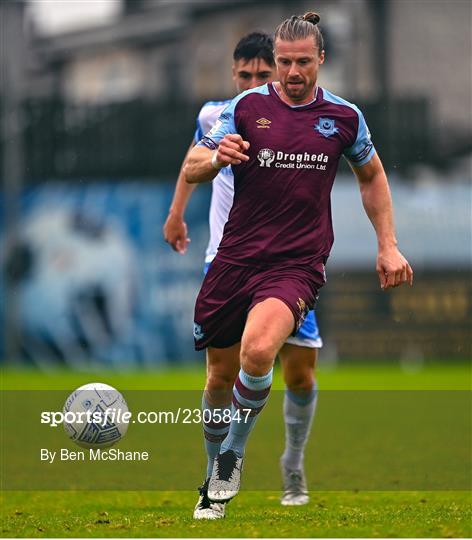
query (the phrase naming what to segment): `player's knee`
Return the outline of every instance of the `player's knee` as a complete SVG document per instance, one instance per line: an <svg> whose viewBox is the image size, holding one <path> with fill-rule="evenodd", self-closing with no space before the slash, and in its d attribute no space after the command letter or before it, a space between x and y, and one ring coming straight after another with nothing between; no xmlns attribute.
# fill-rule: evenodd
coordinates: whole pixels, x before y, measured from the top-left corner
<svg viewBox="0 0 472 540"><path fill-rule="evenodd" d="M236 378L233 373L212 373L210 372L207 377L206 386L206 391L211 392L215 394L223 394L229 392L231 393Z"/></svg>
<svg viewBox="0 0 472 540"><path fill-rule="evenodd" d="M310 393L314 386L314 379L313 374L311 370L304 371L300 371L292 374L287 374L286 379L286 385L289 390L297 394L303 394Z"/></svg>
<svg viewBox="0 0 472 540"><path fill-rule="evenodd" d="M242 345L241 352L241 366L247 374L255 376L262 376L268 373L272 366L274 361L275 353L271 344L262 340L255 341Z"/></svg>

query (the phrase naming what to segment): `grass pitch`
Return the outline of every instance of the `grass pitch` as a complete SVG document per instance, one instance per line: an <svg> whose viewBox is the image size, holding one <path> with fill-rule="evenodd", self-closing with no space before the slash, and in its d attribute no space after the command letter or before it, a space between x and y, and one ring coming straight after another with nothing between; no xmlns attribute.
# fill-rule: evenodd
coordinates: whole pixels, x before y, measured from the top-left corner
<svg viewBox="0 0 472 540"><path fill-rule="evenodd" d="M79 492L24 492L9 494L4 506L3 537L252 537L470 537L471 531L470 497L465 493L422 492L378 493L314 492L309 506L288 508L280 506L278 501L279 493L265 492L243 492L228 505L226 519L213 522L199 522L192 519L192 510L196 500L196 493L182 492Z"/></svg>
<svg viewBox="0 0 472 540"><path fill-rule="evenodd" d="M1 495L2 537L385 537L472 537L471 491L312 491L310 504L303 507L286 508L279 505L280 491L244 491L228 505L227 519L215 522L195 522L192 518L192 510L197 498L197 491L3 491ZM429 366L414 372L404 372L397 366L374 366L340 367L333 371L319 370L320 389L339 390L470 390L470 371L469 366L443 363ZM202 387L205 373L193 368L185 370L148 373L56 373L46 375L27 371L4 371L2 378L2 389L71 389L94 380L111 384L121 389L197 389ZM277 371L273 388L283 388L281 378Z"/></svg>

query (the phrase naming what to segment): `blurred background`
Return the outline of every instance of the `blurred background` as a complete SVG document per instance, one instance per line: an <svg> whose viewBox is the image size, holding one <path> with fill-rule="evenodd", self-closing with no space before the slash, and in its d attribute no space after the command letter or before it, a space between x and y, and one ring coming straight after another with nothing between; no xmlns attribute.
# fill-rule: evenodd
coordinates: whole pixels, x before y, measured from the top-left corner
<svg viewBox="0 0 472 540"><path fill-rule="evenodd" d="M328 282L320 297L317 312L325 345L320 354L321 364L391 361L412 370L428 359L465 360L471 357L471 170L472 166L471 35L471 4L469 0L339 0L250 2L226 0L205 1L117 0L5 0L0 4L1 32L1 129L0 150L2 267L0 361L5 365L32 365L45 369L54 367L130 369L202 362L204 355L193 351L192 325L194 301L201 283L204 252L208 238L208 209L211 185L197 188L186 215L192 242L185 257L172 252L161 235L181 162L194 133L196 115L204 101L233 97L234 88L231 76L232 50L241 36L254 29L272 32L284 18L312 10L320 12L327 57L321 72L321 85L361 107L390 178L400 247L415 269L415 287L381 293L375 271L376 238L362 207L356 182L346 163L341 164L333 193L335 244L328 266Z"/></svg>

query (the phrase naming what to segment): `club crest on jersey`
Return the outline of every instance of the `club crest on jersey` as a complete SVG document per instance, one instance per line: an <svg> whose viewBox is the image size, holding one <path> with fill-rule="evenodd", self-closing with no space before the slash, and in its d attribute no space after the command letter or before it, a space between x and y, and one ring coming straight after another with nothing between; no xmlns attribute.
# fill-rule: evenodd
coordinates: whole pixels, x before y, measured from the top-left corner
<svg viewBox="0 0 472 540"><path fill-rule="evenodd" d="M260 162L261 167L270 167L275 158L275 153L272 149L264 148L266 149L261 149L258 153L257 158Z"/></svg>
<svg viewBox="0 0 472 540"><path fill-rule="evenodd" d="M314 126L315 130L316 130L325 137L329 137L339 132L339 128L335 127L335 122L333 119L325 118L320 117L317 125Z"/></svg>

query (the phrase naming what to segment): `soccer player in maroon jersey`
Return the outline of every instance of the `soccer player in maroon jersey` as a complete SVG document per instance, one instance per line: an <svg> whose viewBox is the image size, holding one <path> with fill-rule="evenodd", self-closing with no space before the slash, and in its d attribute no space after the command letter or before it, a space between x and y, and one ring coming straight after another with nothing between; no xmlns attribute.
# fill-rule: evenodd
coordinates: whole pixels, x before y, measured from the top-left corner
<svg viewBox="0 0 472 540"><path fill-rule="evenodd" d="M309 502L304 470L304 453L314 417L317 403L317 386L314 373L318 350L322 344L314 311L310 311L297 334L289 337L279 352L280 361L286 386L284 395L283 412L285 427L285 448L280 460L283 482L282 505L303 505ZM254 88L274 79L276 71L273 56L273 41L271 36L260 32L253 32L241 38L233 53L233 78L238 93ZM224 349L215 354L215 350L210 348L207 358L207 376L208 380L202 400L202 408L207 416L216 409L230 410L234 383L240 369L239 350L231 351ZM209 223L210 227L210 238L205 257L205 274L216 254L233 201L233 175L231 167L222 169L212 182L212 194ZM228 422L214 422L209 418L203 424L204 441L208 459L205 480L199 490L200 495L193 514L195 519L221 519L225 513L225 505L221 503L211 503L207 496L207 488L214 460L229 429ZM177 251L184 255L189 241L183 215L196 184L186 184L185 175L180 172L169 215L163 228L165 239ZM194 146L212 127L231 100L217 102L212 101L205 104L198 115ZM264 122L259 129L267 129Z"/></svg>
<svg viewBox="0 0 472 540"><path fill-rule="evenodd" d="M218 252L205 278L195 305L194 337L197 349L239 351L241 368L234 386L230 430L215 461L208 489L208 499L217 502L228 501L238 493L245 446L250 432L270 393L274 358L288 336L297 331L308 310L312 308L325 281L325 266L333 241L330 202L330 195L340 158L343 154L348 160L358 180L364 207L374 227L378 240L377 269L381 288L386 289L413 282L413 271L398 249L394 231L392 203L386 176L362 114L356 106L317 86L318 71L324 60L323 40L318 26L319 16L313 12L301 16L294 16L280 24L275 33L275 59L279 80L245 92L236 97L221 115L217 124L190 153L185 168L186 181L197 183L212 180L222 167L232 165L235 192L234 201Z"/></svg>

